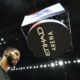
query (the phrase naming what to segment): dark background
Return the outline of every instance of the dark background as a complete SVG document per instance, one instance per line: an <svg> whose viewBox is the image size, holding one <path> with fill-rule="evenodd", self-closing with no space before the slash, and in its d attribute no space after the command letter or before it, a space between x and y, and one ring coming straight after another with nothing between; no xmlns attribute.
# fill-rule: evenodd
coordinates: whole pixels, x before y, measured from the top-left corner
<svg viewBox="0 0 80 80"><path fill-rule="evenodd" d="M25 65L39 62L48 61L48 59L43 59L34 57L32 53L28 50L28 48L26 44L26 40L23 35L21 31L21 24L23 20L25 15L31 14L44 8L53 4L60 2L63 6L69 13L70 14L70 18L72 34L73 48L73 52L72 56L68 57L68 58L72 59L70 58L76 57L74 58L79 58L80 56L80 48L79 50L80 46L80 39L79 34L80 36L79 30L80 24L79 20L80 22L80 1L78 0L70 0L72 1L68 0L0 0L0 40L3 36L4 40L5 41L0 41L0 43L3 43L0 46L0 56L2 56L2 54L3 50L7 47L14 46L12 47L16 47L20 50L21 54L21 58L18 65L16 66L25 66ZM12 71L14 72L9 71L9 74L12 80L25 80L23 79L28 80L26 79L33 80L54 80L52 79L57 80L75 80L80 79L80 64L71 64L73 65L69 65L65 66L65 69L58 67L57 67L54 69L40 69L36 70L16 71ZM67 74L65 77L65 72L67 72ZM4 43L5 42L7 43ZM66 77L68 78L65 78Z"/></svg>

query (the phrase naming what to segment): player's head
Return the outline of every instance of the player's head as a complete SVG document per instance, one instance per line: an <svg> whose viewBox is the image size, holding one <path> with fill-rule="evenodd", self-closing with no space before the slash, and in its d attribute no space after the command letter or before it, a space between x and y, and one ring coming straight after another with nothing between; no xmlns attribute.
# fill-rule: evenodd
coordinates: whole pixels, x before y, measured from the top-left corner
<svg viewBox="0 0 80 80"><path fill-rule="evenodd" d="M10 65L8 66L13 66L17 64L20 58L20 54L19 50L15 48L9 47L8 49L7 47L3 53L3 57L5 57L7 61L7 63Z"/></svg>

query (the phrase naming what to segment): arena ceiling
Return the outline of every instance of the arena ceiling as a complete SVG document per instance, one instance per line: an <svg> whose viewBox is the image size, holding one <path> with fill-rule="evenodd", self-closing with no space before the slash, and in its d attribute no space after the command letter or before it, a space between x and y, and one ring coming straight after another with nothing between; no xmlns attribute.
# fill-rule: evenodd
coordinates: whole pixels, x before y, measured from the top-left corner
<svg viewBox="0 0 80 80"><path fill-rule="evenodd" d="M70 55L70 58L73 58L73 57L78 58L80 57L80 36L79 38L80 32L79 34L80 28L80 0L0 0L0 57L2 54L3 50L7 47L11 46L16 47L21 51L21 57L22 55L20 62L20 66L33 63L37 62L37 63L39 62L48 61L48 59L45 59L33 57L33 55L28 49L26 42L25 36L24 36L22 31L21 30L21 25L25 15L31 14L44 8L53 4L58 3L60 2L66 10L67 11L69 12L70 16L71 28L72 34L73 48L73 52L72 57ZM23 77L26 77L26 74L29 75L26 79L35 80L33 79L38 80L46 79L48 80L52 80L51 77L54 75L54 76L53 79L59 80L59 79L64 80L64 79L66 80L65 76L64 76L66 73L65 74L63 69L63 73L61 69L62 68L58 68L59 71L54 70L42 70L43 73L41 73L41 70L35 71L34 70L30 72L28 71L27 73L23 71L24 76L19 78L20 77L16 77L12 74L15 73L16 75L18 74L22 76L23 75L19 73L21 72L16 72L10 73L11 77L14 78L15 77L15 79L15 80L20 79L20 80L25 78ZM78 66L68 66L66 69L68 73L67 78L67 79L71 80L75 80L80 78L79 76L80 74L79 70L80 65ZM58 75L59 77L58 79L57 74L60 70L61 74ZM49 74L48 75L48 72L51 73ZM46 75L48 76L50 77L46 77ZM52 73L56 72L55 73L55 74ZM49 75L51 74L53 74L53 75ZM43 78L44 77L46 78Z"/></svg>

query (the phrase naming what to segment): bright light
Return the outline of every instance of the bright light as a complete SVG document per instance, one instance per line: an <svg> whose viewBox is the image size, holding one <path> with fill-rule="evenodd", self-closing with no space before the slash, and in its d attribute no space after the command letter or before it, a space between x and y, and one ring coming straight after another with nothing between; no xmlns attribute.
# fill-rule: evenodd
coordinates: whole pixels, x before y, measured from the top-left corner
<svg viewBox="0 0 80 80"><path fill-rule="evenodd" d="M41 64L40 67L41 68L44 66Z"/></svg>
<svg viewBox="0 0 80 80"><path fill-rule="evenodd" d="M52 5L43 9L36 13L31 15L27 15L25 16L23 21L21 27L35 22L38 21L51 17L59 14L65 11L65 10L61 4L59 3Z"/></svg>
<svg viewBox="0 0 80 80"><path fill-rule="evenodd" d="M76 60L72 61L75 63L76 63Z"/></svg>
<svg viewBox="0 0 80 80"><path fill-rule="evenodd" d="M22 68L25 69L25 67Z"/></svg>
<svg viewBox="0 0 80 80"><path fill-rule="evenodd" d="M54 67L56 65L53 63L51 63L51 67Z"/></svg>
<svg viewBox="0 0 80 80"><path fill-rule="evenodd" d="M29 67L26 67L26 69L29 69Z"/></svg>
<svg viewBox="0 0 80 80"><path fill-rule="evenodd" d="M37 68L35 67L37 66L33 66L33 69Z"/></svg>
<svg viewBox="0 0 80 80"><path fill-rule="evenodd" d="M58 62L60 66L63 66L64 65L63 61L60 61Z"/></svg>
<svg viewBox="0 0 80 80"><path fill-rule="evenodd" d="M63 62L66 64L67 64L67 61Z"/></svg>
<svg viewBox="0 0 80 80"><path fill-rule="evenodd" d="M21 71L23 69L21 66Z"/></svg>
<svg viewBox="0 0 80 80"><path fill-rule="evenodd" d="M12 68L9 70L13 71L16 70Z"/></svg>
<svg viewBox="0 0 80 80"><path fill-rule="evenodd" d="M48 67L50 67L50 64L48 64Z"/></svg>
<svg viewBox="0 0 80 80"><path fill-rule="evenodd" d="M68 61L69 64L72 62Z"/></svg>
<svg viewBox="0 0 80 80"><path fill-rule="evenodd" d="M18 70L18 68L15 68L15 70ZM21 70L22 70L22 69L21 68Z"/></svg>
<svg viewBox="0 0 80 80"><path fill-rule="evenodd" d="M44 64L44 68L48 67L46 66L48 65Z"/></svg>
<svg viewBox="0 0 80 80"><path fill-rule="evenodd" d="M1 45L2 45L1 41L0 44Z"/></svg>
<svg viewBox="0 0 80 80"><path fill-rule="evenodd" d="M4 38L1 38L1 41L4 41Z"/></svg>
<svg viewBox="0 0 80 80"><path fill-rule="evenodd" d="M20 70L21 70L21 68L17 68Z"/></svg>
<svg viewBox="0 0 80 80"><path fill-rule="evenodd" d="M80 59L79 60L78 58L77 63L80 63Z"/></svg>
<svg viewBox="0 0 80 80"><path fill-rule="evenodd" d="M5 40L3 43L6 44Z"/></svg>
<svg viewBox="0 0 80 80"><path fill-rule="evenodd" d="M70 59L69 61L65 61L62 60L53 62L50 63L42 64L34 66L30 66L22 67L17 68L14 66L8 69L12 71L19 70L32 69L44 68L51 67L56 67L58 65L59 66L63 66L65 64L70 64L71 63ZM74 63L80 63L80 59L76 59L78 60L73 60Z"/></svg>
<svg viewBox="0 0 80 80"><path fill-rule="evenodd" d="M28 67L31 69L32 69L32 66Z"/></svg>
<svg viewBox="0 0 80 80"><path fill-rule="evenodd" d="M14 65L13 68L16 68Z"/></svg>
<svg viewBox="0 0 80 80"><path fill-rule="evenodd" d="M35 68L38 68L38 66L35 66Z"/></svg>
<svg viewBox="0 0 80 80"><path fill-rule="evenodd" d="M59 66L57 65L59 64L55 63L56 66Z"/></svg>
<svg viewBox="0 0 80 80"><path fill-rule="evenodd" d="M58 64L58 62L56 60L55 63L56 67Z"/></svg>

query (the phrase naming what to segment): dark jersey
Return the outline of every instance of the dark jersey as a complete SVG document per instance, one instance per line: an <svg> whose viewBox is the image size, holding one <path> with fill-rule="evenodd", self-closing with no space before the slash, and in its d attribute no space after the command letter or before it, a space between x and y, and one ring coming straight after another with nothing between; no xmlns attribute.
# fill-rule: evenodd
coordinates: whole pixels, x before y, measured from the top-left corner
<svg viewBox="0 0 80 80"><path fill-rule="evenodd" d="M7 72L5 72L0 66L0 80L10 80L9 76L8 76Z"/></svg>

